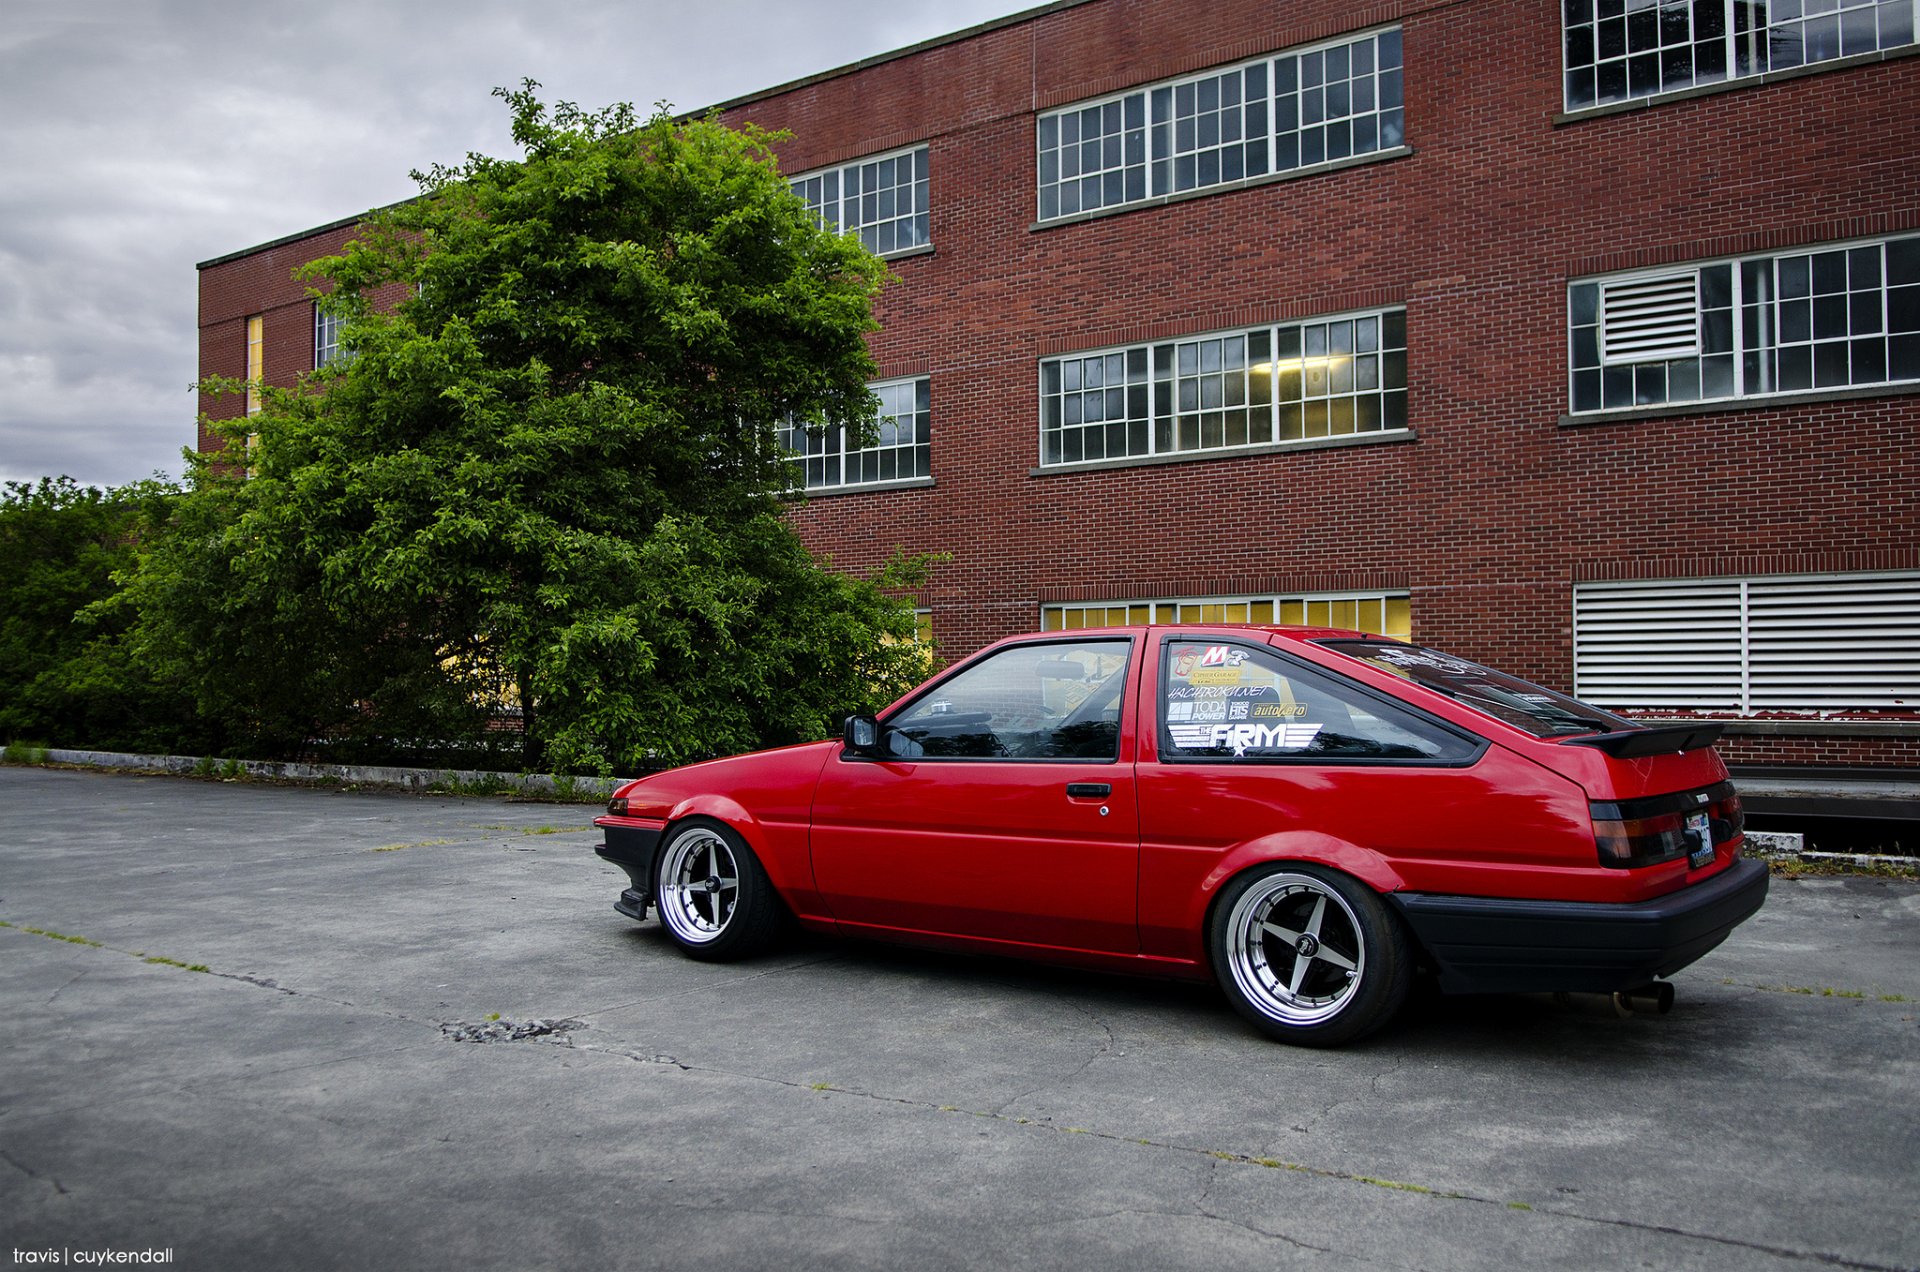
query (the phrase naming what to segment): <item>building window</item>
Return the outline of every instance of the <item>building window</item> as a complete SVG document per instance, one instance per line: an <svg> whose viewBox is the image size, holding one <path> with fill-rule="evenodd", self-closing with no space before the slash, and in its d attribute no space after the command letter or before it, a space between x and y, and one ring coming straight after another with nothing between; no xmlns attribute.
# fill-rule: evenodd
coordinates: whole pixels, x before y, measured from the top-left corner
<svg viewBox="0 0 1920 1272"><path fill-rule="evenodd" d="M882 257L929 246L929 151L925 145L801 175L789 183L823 227L857 234L868 250Z"/></svg>
<svg viewBox="0 0 1920 1272"><path fill-rule="evenodd" d="M249 417L261 411L261 388L264 383L264 316L256 315L246 318L246 371L244 396L245 412Z"/></svg>
<svg viewBox="0 0 1920 1272"><path fill-rule="evenodd" d="M1091 627L1181 623L1234 623L1307 625L1347 629L1404 640L1410 639L1410 603L1406 593L1339 592L1062 603L1042 606L1041 630L1074 630Z"/></svg>
<svg viewBox="0 0 1920 1272"><path fill-rule="evenodd" d="M1040 365L1042 465L1205 452L1403 429L1406 425L1406 343L1404 311L1380 311L1046 359Z"/></svg>
<svg viewBox="0 0 1920 1272"><path fill-rule="evenodd" d="M780 442L794 457L797 474L804 489L813 490L877 484L930 477L930 381L923 377L874 384L870 386L878 402L876 440L870 447L849 448L846 428L836 425L818 429L789 424L780 430Z"/></svg>
<svg viewBox="0 0 1920 1272"><path fill-rule="evenodd" d="M1915 39L1915 0L1776 0L1770 5L1764 0L1564 0L1565 107L1575 110L1763 74L1911 44Z"/></svg>
<svg viewBox="0 0 1920 1272"><path fill-rule="evenodd" d="M339 346L339 337L342 321L338 316L325 312L317 303L314 311L315 327L314 350L314 368L318 369L345 356Z"/></svg>
<svg viewBox="0 0 1920 1272"><path fill-rule="evenodd" d="M1734 712L1914 709L1920 706L1920 572L1587 583L1576 585L1574 596L1575 696L1596 705L1622 709Z"/></svg>
<svg viewBox="0 0 1920 1272"><path fill-rule="evenodd" d="M1393 29L1214 70L1041 115L1037 122L1039 220L1046 221L1219 186L1397 147L1404 141L1400 32Z"/></svg>
<svg viewBox="0 0 1920 1272"><path fill-rule="evenodd" d="M1574 413L1920 381L1920 236L1858 245L1744 258L1682 270L1575 282L1569 289L1571 408Z"/></svg>

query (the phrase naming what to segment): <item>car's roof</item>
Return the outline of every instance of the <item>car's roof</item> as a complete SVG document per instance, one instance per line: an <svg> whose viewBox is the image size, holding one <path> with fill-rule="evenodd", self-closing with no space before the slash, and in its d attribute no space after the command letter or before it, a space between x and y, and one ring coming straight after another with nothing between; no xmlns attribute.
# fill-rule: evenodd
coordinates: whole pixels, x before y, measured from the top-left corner
<svg viewBox="0 0 1920 1272"><path fill-rule="evenodd" d="M1104 634L1165 633L1177 636L1182 633L1189 633L1198 638L1225 633L1259 633L1299 642L1329 639L1396 639L1345 628L1301 625L1219 623L1176 623L1059 629L1032 634L1037 637L1052 638L1090 634Z"/></svg>

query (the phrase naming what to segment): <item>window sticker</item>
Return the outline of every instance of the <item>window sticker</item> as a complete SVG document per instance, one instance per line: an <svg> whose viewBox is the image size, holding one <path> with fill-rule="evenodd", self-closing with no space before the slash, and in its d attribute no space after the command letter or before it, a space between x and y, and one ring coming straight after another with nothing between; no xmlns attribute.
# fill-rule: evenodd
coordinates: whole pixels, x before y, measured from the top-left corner
<svg viewBox="0 0 1920 1272"><path fill-rule="evenodd" d="M1238 683L1238 674L1229 679L1208 680L1193 674L1195 668L1240 668L1247 660L1246 650L1224 645L1204 648L1188 647L1178 650L1173 671L1174 678L1192 679L1194 683Z"/></svg>
<svg viewBox="0 0 1920 1272"><path fill-rule="evenodd" d="M1429 650L1413 648L1383 647L1371 647L1365 656L1375 661L1402 668L1426 667L1455 674L1468 674L1482 670L1478 665Z"/></svg>
<svg viewBox="0 0 1920 1272"><path fill-rule="evenodd" d="M1169 700L1179 700L1213 698L1257 697L1269 691L1271 686L1259 684L1236 683L1228 685L1170 685L1166 695Z"/></svg>
<svg viewBox="0 0 1920 1272"><path fill-rule="evenodd" d="M1311 745L1324 726L1316 723L1295 723L1270 725L1249 723L1208 725L1202 724L1177 725L1169 723L1169 731L1176 745L1184 750L1200 750L1231 747L1233 756L1243 757L1249 748L1265 750L1300 750Z"/></svg>

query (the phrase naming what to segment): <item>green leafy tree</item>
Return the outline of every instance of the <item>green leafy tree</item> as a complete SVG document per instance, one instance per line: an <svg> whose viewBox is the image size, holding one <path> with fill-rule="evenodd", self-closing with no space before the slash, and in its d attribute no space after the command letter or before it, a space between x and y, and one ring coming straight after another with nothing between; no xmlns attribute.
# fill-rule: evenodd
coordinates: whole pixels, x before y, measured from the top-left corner
<svg viewBox="0 0 1920 1272"><path fill-rule="evenodd" d="M872 363L864 341L885 269L854 240L819 228L776 171L767 133L694 120L542 105L531 84L505 91L521 160L478 157L421 176L423 197L373 217L353 244L307 271L344 323L346 356L296 391L268 392L261 414L226 425L232 449L198 462L186 508L142 567L147 657L195 682L204 709L240 722L263 749L288 749L307 737L482 739L503 710L520 712L528 767L624 769L824 735L841 712L883 701L923 669L909 606L889 595L922 580L924 564L901 559L874 581L835 575L809 556L781 516L792 475L775 430L785 420L870 427Z"/></svg>
<svg viewBox="0 0 1920 1272"><path fill-rule="evenodd" d="M140 528L151 520L165 518L179 490L171 483L158 478L113 489L84 487L65 476L29 483L7 482L0 497L0 591L0 738L33 739L77 747L168 749L198 732L190 710L131 657L125 642L128 615L99 609L118 592L115 576L133 567Z"/></svg>

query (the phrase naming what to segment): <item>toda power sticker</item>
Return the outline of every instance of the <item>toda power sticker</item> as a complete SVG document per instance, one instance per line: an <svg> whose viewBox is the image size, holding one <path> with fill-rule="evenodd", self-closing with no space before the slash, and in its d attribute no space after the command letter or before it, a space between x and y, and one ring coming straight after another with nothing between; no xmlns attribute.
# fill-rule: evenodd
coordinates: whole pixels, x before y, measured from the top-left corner
<svg viewBox="0 0 1920 1272"><path fill-rule="evenodd" d="M1309 746L1321 730L1322 725L1297 723L1270 725L1248 723L1234 724L1168 724L1169 731L1176 746L1188 750L1203 750L1230 747L1234 756L1243 756L1249 748L1264 750L1299 750Z"/></svg>

